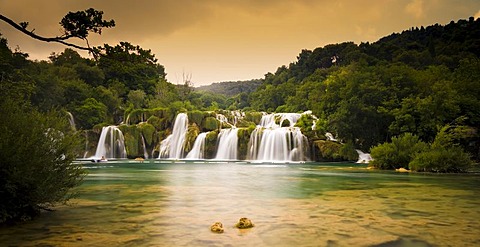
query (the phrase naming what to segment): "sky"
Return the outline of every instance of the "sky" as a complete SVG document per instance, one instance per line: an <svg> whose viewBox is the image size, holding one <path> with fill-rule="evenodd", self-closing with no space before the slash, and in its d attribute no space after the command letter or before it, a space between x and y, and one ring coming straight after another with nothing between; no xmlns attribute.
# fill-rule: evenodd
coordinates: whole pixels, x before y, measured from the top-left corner
<svg viewBox="0 0 480 247"><path fill-rule="evenodd" d="M295 61L302 48L311 50L330 44L352 41L358 44L362 42L374 42L384 36L411 28L436 24L446 24L473 16L480 17L480 0L332 0L138 0L134 1L128 0L0 0L0 13L17 22L27 21L36 34L47 37L61 36L60 20L68 13L93 8L104 12L104 19L115 19L116 27L103 30L102 35L93 34L89 36L90 45L97 46L107 43L114 46L123 40L153 51L159 63L165 66L167 74L167 80L175 84L182 83L184 78L190 78L195 86L207 85L216 82L246 80L262 78L269 72L274 73L278 67ZM0 20L0 32L8 41L10 47L29 54L31 59L46 60L51 53L63 51L66 47L59 44L37 41L21 33ZM81 45L86 45L81 42L74 42Z"/></svg>

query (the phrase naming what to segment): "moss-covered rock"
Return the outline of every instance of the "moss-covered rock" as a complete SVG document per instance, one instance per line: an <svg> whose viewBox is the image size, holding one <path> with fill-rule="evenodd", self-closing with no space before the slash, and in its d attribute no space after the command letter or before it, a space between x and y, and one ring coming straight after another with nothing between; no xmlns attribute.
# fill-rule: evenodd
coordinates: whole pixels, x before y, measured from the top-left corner
<svg viewBox="0 0 480 247"><path fill-rule="evenodd" d="M202 132L211 131L216 130L220 128L220 121L219 121L215 118L210 116L205 118L201 126Z"/></svg>
<svg viewBox="0 0 480 247"><path fill-rule="evenodd" d="M195 123L188 125L186 140L185 138L184 150L185 154L186 154L192 150L190 149L192 149L197 136L199 135L200 131L200 130L196 124Z"/></svg>
<svg viewBox="0 0 480 247"><path fill-rule="evenodd" d="M312 129L312 127L315 121L316 121L311 114L302 114L295 125L295 127L299 127L302 132L302 134L306 136L309 140L312 140L318 138L318 136L317 131Z"/></svg>
<svg viewBox="0 0 480 247"><path fill-rule="evenodd" d="M217 149L217 142L218 134L218 130L213 130L215 131L211 131L206 135L205 146L205 158L207 159L211 159L215 158L216 153Z"/></svg>
<svg viewBox="0 0 480 247"><path fill-rule="evenodd" d="M244 119L247 121L249 121L255 123L255 125L259 125L262 118L264 114L261 112L247 112Z"/></svg>
<svg viewBox="0 0 480 247"><path fill-rule="evenodd" d="M95 131L91 130L85 130L83 135L81 135L82 137L82 143L83 143L81 147L79 147L78 157L83 157L87 158L95 155L96 150L98 143L100 135L100 132Z"/></svg>
<svg viewBox="0 0 480 247"><path fill-rule="evenodd" d="M119 128L122 132L124 136L125 146L128 158L134 158L145 155L143 153L143 147L141 141L141 132L139 128L137 128L137 125L120 125Z"/></svg>
<svg viewBox="0 0 480 247"><path fill-rule="evenodd" d="M238 158L241 160L245 160L247 156L248 150L248 145L250 138L251 134L255 128L255 125L252 125L248 128L239 128L237 133L238 137Z"/></svg>
<svg viewBox="0 0 480 247"><path fill-rule="evenodd" d="M189 122L190 123L194 123L198 126L202 126L201 125L206 114L205 113L201 111L195 110L196 111L191 111L187 113L188 118Z"/></svg>
<svg viewBox="0 0 480 247"><path fill-rule="evenodd" d="M147 119L147 123L155 127L156 130L161 130L162 125L161 118L160 118L156 116L151 116Z"/></svg>

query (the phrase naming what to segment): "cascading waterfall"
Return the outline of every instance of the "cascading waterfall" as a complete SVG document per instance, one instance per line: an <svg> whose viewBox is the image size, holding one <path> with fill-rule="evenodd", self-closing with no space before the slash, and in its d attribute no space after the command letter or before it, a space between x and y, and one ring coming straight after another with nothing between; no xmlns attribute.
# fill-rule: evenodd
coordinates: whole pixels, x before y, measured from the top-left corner
<svg viewBox="0 0 480 247"><path fill-rule="evenodd" d="M142 145L144 154L144 158L146 159L150 158L149 157L147 150L146 144L145 141L145 137L144 139L143 135L141 135Z"/></svg>
<svg viewBox="0 0 480 247"><path fill-rule="evenodd" d="M167 137L166 139L161 142L160 147L160 151L159 158L181 159L183 155L184 147L188 126L188 118L187 114L183 113L179 113L176 118L173 129L172 134Z"/></svg>
<svg viewBox="0 0 480 247"><path fill-rule="evenodd" d="M356 150L359 156L358 161L355 163L368 163L373 160L370 154L369 153L365 153L360 150L356 149L358 150Z"/></svg>
<svg viewBox="0 0 480 247"><path fill-rule="evenodd" d="M73 114L67 111L66 113L68 118L69 123L72 129L72 130L76 131L76 125L74 119Z"/></svg>
<svg viewBox="0 0 480 247"><path fill-rule="evenodd" d="M248 154L247 158L251 160L268 161L304 161L305 157L303 152L306 141L306 137L301 132L300 128L294 126L302 114L294 113L278 113L263 116L260 123L252 133L249 143ZM288 120L288 127L281 127L287 124L286 120ZM277 119L279 120L277 125Z"/></svg>
<svg viewBox="0 0 480 247"><path fill-rule="evenodd" d="M234 127L233 128L227 129L222 129L218 137L218 146L217 153L215 159L224 160L235 160L237 159L238 136L238 129Z"/></svg>
<svg viewBox="0 0 480 247"><path fill-rule="evenodd" d="M95 155L96 158L126 158L127 156L125 148L124 138L123 134L120 129L115 126L106 126L108 127L103 127L97 147Z"/></svg>
<svg viewBox="0 0 480 247"><path fill-rule="evenodd" d="M202 132L204 133L200 133L196 138L193 146L191 151L187 154L186 159L203 159L204 157L204 152L206 136L207 136L208 132Z"/></svg>

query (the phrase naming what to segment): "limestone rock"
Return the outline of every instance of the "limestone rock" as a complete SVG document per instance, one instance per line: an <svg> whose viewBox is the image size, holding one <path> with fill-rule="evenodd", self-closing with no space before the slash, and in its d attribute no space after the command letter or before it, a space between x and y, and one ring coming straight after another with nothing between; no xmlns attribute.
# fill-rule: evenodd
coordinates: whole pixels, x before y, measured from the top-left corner
<svg viewBox="0 0 480 247"><path fill-rule="evenodd" d="M210 228L212 232L218 233L222 233L224 232L223 225L221 222L215 222Z"/></svg>
<svg viewBox="0 0 480 247"><path fill-rule="evenodd" d="M398 172L409 172L411 171L404 168L399 168L395 170Z"/></svg>
<svg viewBox="0 0 480 247"><path fill-rule="evenodd" d="M254 227L254 225L251 221L250 219L246 218L240 218L238 223L234 226L240 229L243 229L250 228Z"/></svg>

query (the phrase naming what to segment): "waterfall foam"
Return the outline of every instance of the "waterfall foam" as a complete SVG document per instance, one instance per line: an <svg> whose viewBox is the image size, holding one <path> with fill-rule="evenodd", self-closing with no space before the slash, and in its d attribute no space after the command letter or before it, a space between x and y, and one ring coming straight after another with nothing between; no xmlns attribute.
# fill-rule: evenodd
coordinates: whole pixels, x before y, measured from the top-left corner
<svg viewBox="0 0 480 247"><path fill-rule="evenodd" d="M188 126L188 118L187 114L183 113L179 113L176 118L173 128L172 134L167 137L166 139L161 142L160 147L160 151L159 158L181 159L183 155L184 147ZM165 155L168 153L168 156Z"/></svg>
<svg viewBox="0 0 480 247"><path fill-rule="evenodd" d="M202 132L204 133L200 133L196 138L193 146L191 151L187 154L186 159L203 159L204 157L204 152L206 136L207 136L208 132Z"/></svg>
<svg viewBox="0 0 480 247"><path fill-rule="evenodd" d="M266 161L304 161L305 159L303 152L306 140L306 137L301 132L300 128L294 127L301 115L297 113L277 113L263 116L260 123L252 133L249 143L248 153L247 157L251 160ZM288 120L288 127L281 127L287 124Z"/></svg>
<svg viewBox="0 0 480 247"><path fill-rule="evenodd" d="M103 127L97 147L96 152L94 158L126 158L127 156L125 148L123 132L115 126L106 126L108 127Z"/></svg>
<svg viewBox="0 0 480 247"><path fill-rule="evenodd" d="M222 129L218 137L218 146L217 153L215 159L224 160L235 160L237 159L237 155L238 149L237 150L238 142L238 129L234 127L235 128L226 129Z"/></svg>

